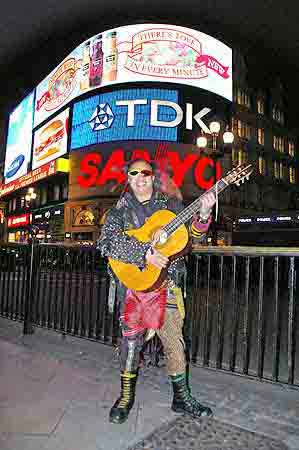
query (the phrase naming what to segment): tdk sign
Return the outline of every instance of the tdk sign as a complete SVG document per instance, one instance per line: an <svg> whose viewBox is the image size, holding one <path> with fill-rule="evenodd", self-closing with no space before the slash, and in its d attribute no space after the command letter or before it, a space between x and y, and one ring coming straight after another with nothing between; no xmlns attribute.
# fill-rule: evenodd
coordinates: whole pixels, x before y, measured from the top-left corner
<svg viewBox="0 0 299 450"><path fill-rule="evenodd" d="M98 131L110 128L113 123L114 119L114 115L109 104L105 103L106 104L101 104L97 106L90 120L89 121L92 131Z"/></svg>
<svg viewBox="0 0 299 450"><path fill-rule="evenodd" d="M74 104L71 139L71 149L74 149L100 143L125 140L152 140L178 142L178 127L181 123L188 131L196 127L207 133L210 132L203 119L210 112L210 108L204 108L199 111L194 111L191 102L183 106L179 106L179 95L177 90L171 89L148 88L118 90L113 92L98 94Z"/></svg>
<svg viewBox="0 0 299 450"><path fill-rule="evenodd" d="M155 127L177 127L182 122L184 115L182 108L175 102L153 99L150 103L150 126ZM186 115L185 128L189 130L193 130L193 121L195 121L200 128L206 133L211 133L209 129L201 119L211 111L211 109L204 107L193 116L193 105L190 103L186 103ZM116 106L123 106L127 108L127 126L132 128L135 124L135 116L138 112L138 105L146 105L149 103L147 99L137 99L135 100L130 100L116 101ZM159 120L159 108L171 108L175 113L175 118L171 120Z"/></svg>

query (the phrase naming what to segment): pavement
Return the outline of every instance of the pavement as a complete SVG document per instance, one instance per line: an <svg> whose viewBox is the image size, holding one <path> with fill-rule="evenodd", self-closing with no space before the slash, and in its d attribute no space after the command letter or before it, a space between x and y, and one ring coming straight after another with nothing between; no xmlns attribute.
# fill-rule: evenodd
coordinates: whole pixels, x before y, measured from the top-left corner
<svg viewBox="0 0 299 450"><path fill-rule="evenodd" d="M114 349L99 343L59 334L48 330L36 328L34 335L22 336L22 324L0 318L0 450L125 450L129 448L153 448L160 450L163 446L145 446L141 443L158 428L172 430L180 426L177 415L170 410L171 388L163 367L151 367L143 369L138 382L136 403L127 422L121 425L110 424L108 420L109 409L119 394L119 376L117 356ZM235 429L259 438L255 447L236 441L228 447L224 443L210 444L196 447L216 450L265 448L299 450L299 390L287 386L263 382L209 369L191 367L191 381L193 394L214 410L214 416L212 426L228 436ZM272 440L276 444L262 445L263 438ZM188 446L175 446L166 448L182 448L189 450ZM199 431L196 436L201 439ZM202 429L208 425L201 425Z"/></svg>

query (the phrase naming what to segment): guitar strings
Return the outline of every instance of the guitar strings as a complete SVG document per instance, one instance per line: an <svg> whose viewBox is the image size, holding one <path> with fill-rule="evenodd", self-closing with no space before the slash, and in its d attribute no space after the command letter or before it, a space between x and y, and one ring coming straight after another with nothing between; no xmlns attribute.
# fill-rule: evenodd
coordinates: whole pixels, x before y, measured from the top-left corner
<svg viewBox="0 0 299 450"><path fill-rule="evenodd" d="M201 200L198 198L180 213L179 213L177 217L164 227L165 231L170 234L176 230L181 224L189 220L196 212L200 207ZM218 212L218 193L222 191L227 185L226 181L220 180L211 188L203 195L216 190L216 196L217 210L216 215Z"/></svg>
<svg viewBox="0 0 299 450"><path fill-rule="evenodd" d="M173 232L183 223L187 222L198 210L200 206L201 200L200 201L201 196L193 202L173 219L172 221L163 228L169 235ZM203 195L207 194L207 193L215 191L216 197L216 215L215 219L217 220L218 214L218 205L219 207L218 198L218 194L227 187L230 183L226 181L225 177L218 181L217 181L215 185L207 191ZM235 169L236 174L240 177L240 175L250 168L250 164L244 168L244 167L240 166ZM232 176L232 174L229 175Z"/></svg>

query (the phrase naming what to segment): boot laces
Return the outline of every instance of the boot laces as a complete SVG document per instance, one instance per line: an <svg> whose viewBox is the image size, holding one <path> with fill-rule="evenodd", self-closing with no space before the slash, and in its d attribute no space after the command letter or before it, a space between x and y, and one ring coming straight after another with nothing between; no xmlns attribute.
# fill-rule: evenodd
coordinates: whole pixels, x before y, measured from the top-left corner
<svg viewBox="0 0 299 450"><path fill-rule="evenodd" d="M120 408L127 408L133 399L133 392L132 379L125 376L122 376L122 387L120 400L118 404L119 409Z"/></svg>
<svg viewBox="0 0 299 450"><path fill-rule="evenodd" d="M195 399L187 389L183 389L180 394L181 394L181 397L184 403L194 412L202 411L204 408L200 403L199 401Z"/></svg>

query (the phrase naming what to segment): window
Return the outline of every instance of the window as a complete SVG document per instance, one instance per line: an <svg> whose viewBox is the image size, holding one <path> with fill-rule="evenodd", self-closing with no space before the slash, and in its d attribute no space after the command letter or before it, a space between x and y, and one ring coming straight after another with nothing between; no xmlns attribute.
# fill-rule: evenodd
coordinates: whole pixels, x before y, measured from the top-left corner
<svg viewBox="0 0 299 450"><path fill-rule="evenodd" d="M239 104L247 107L250 108L250 98L248 94L244 91L242 89L238 88L237 91L237 103Z"/></svg>
<svg viewBox="0 0 299 450"><path fill-rule="evenodd" d="M266 175L266 162L264 158L260 156L258 159L258 170L261 175Z"/></svg>
<svg viewBox="0 0 299 450"><path fill-rule="evenodd" d="M247 152L242 149L238 149L234 148L232 150L232 165L235 166L245 163L248 159L247 154Z"/></svg>
<svg viewBox="0 0 299 450"><path fill-rule="evenodd" d="M296 182L296 172L294 167L290 166L289 169L289 179L290 183L295 184Z"/></svg>
<svg viewBox="0 0 299 450"><path fill-rule="evenodd" d="M41 192L41 205L43 205L47 203L47 189L45 188L43 188Z"/></svg>
<svg viewBox="0 0 299 450"><path fill-rule="evenodd" d="M20 204L21 208L24 208L25 206L25 197L22 196L20 200Z"/></svg>
<svg viewBox="0 0 299 450"><path fill-rule="evenodd" d="M67 199L68 197L68 185L66 184L64 184L62 188L62 196L63 200Z"/></svg>
<svg viewBox="0 0 299 450"><path fill-rule="evenodd" d="M293 141L289 141L288 144L288 154L293 157L295 156L295 146Z"/></svg>
<svg viewBox="0 0 299 450"><path fill-rule="evenodd" d="M276 121L283 125L284 123L284 114L275 104L272 109L272 118Z"/></svg>
<svg viewBox="0 0 299 450"><path fill-rule="evenodd" d="M284 153L284 141L283 137L273 136L273 145L274 149L280 152L280 153Z"/></svg>
<svg viewBox="0 0 299 450"><path fill-rule="evenodd" d="M279 171L279 163L276 161L274 161L274 176L277 180L278 179L280 178Z"/></svg>
<svg viewBox="0 0 299 450"><path fill-rule="evenodd" d="M240 150L239 153L239 164L241 164L247 162L248 158L247 157L247 152L243 150Z"/></svg>
<svg viewBox="0 0 299 450"><path fill-rule="evenodd" d="M17 198L14 198L13 201L12 207L13 211L17 209Z"/></svg>
<svg viewBox="0 0 299 450"><path fill-rule="evenodd" d="M245 163L247 160L247 154L244 150L240 149L238 152L238 165Z"/></svg>
<svg viewBox="0 0 299 450"><path fill-rule="evenodd" d="M232 165L234 166L238 165L238 150L235 148L233 148L232 151Z"/></svg>
<svg viewBox="0 0 299 450"><path fill-rule="evenodd" d="M10 213L12 210L12 200L10 200L8 205L8 209Z"/></svg>
<svg viewBox="0 0 299 450"><path fill-rule="evenodd" d="M53 199L54 201L58 201L60 197L60 185L55 185L53 191Z"/></svg>
<svg viewBox="0 0 299 450"><path fill-rule="evenodd" d="M237 123L237 130L238 136L242 138L247 139L249 140L251 136L251 130L250 126L246 124L240 120L238 120Z"/></svg>
<svg viewBox="0 0 299 450"><path fill-rule="evenodd" d="M232 165L234 166L238 166L239 164L243 164L247 162L248 158L246 150L233 148L232 153Z"/></svg>
<svg viewBox="0 0 299 450"><path fill-rule="evenodd" d="M279 175L280 179L284 179L284 172L285 172L283 163L281 161L279 164Z"/></svg>
<svg viewBox="0 0 299 450"><path fill-rule="evenodd" d="M260 145L264 145L264 129L258 128L258 142Z"/></svg>
<svg viewBox="0 0 299 450"><path fill-rule="evenodd" d="M258 114L264 114L264 101L262 99L258 99L257 102L257 110Z"/></svg>
<svg viewBox="0 0 299 450"><path fill-rule="evenodd" d="M36 191L37 196L35 200L35 203L36 207L39 207L41 202L41 193L39 189L38 191Z"/></svg>

